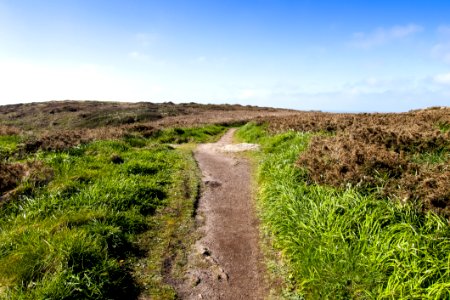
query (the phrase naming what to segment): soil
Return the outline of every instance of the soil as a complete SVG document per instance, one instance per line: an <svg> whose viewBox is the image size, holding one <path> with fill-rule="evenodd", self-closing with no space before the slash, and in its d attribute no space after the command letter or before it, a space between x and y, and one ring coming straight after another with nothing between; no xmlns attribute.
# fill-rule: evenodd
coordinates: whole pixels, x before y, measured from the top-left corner
<svg viewBox="0 0 450 300"><path fill-rule="evenodd" d="M251 192L251 175L249 161L243 157L233 154L239 149L243 151L256 149L256 145L242 144L230 147L235 129L230 129L216 144L200 144L195 152L195 157L202 172L203 180L203 189L197 213L197 220L200 225L199 230L202 237L195 245L189 259L189 266L184 283L178 287L178 296L182 299L264 299L267 295L269 290L265 278L265 271L259 246L259 233L258 224Z"/></svg>

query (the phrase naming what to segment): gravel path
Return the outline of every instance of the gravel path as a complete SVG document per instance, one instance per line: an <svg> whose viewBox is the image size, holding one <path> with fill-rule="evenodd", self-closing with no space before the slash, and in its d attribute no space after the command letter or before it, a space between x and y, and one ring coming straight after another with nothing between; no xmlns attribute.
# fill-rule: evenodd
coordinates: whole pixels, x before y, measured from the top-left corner
<svg viewBox="0 0 450 300"><path fill-rule="evenodd" d="M249 162L245 158L230 154L233 152L256 149L256 145L244 144L230 147L235 129L231 129L217 143L199 145L195 153L195 157L202 172L203 180L203 189L198 208L198 220L201 225L199 229L203 237L196 244L190 256L189 269L185 283L179 287L178 292L181 299L264 299L268 292L268 288L265 282L263 265L258 243L259 239L258 223L255 212L251 191L251 178Z"/></svg>

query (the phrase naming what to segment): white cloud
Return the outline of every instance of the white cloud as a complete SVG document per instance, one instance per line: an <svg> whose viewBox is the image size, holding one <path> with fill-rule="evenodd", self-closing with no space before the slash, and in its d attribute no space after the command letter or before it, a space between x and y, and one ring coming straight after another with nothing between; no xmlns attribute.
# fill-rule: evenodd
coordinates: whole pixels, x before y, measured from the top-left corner
<svg viewBox="0 0 450 300"><path fill-rule="evenodd" d="M128 54L129 57L135 60L140 61L148 62L149 60L149 56L138 51L133 51Z"/></svg>
<svg viewBox="0 0 450 300"><path fill-rule="evenodd" d="M142 33L136 33L134 37L137 42L138 42L139 46L146 47L148 47L156 43L157 39L157 35L156 34Z"/></svg>
<svg viewBox="0 0 450 300"><path fill-rule="evenodd" d="M371 77L358 81L350 82L334 87L324 88L312 91L298 85L274 85L266 87L244 87L236 88L239 92L235 98L244 104L261 105L266 106L290 108L305 110L342 111L362 112L366 111L397 112L432 106L450 106L450 73L433 76L416 78L383 78Z"/></svg>
<svg viewBox="0 0 450 300"><path fill-rule="evenodd" d="M281 106L306 110L317 110L341 112L403 112L408 110L428 107L433 106L450 106L448 95L443 92L408 92L386 91L378 93L367 93L355 94L340 92L336 92L309 94L303 93L274 95L273 100L273 104L277 103Z"/></svg>
<svg viewBox="0 0 450 300"><path fill-rule="evenodd" d="M236 98L240 100L262 100L270 96L271 95L271 91L266 89L261 89L250 88L246 89L243 89L239 91L237 96Z"/></svg>
<svg viewBox="0 0 450 300"><path fill-rule="evenodd" d="M438 33L445 36L450 36L450 26L444 25L442 25L438 27L437 30Z"/></svg>
<svg viewBox="0 0 450 300"><path fill-rule="evenodd" d="M143 63L155 66L163 67L168 65L168 62L164 60L155 58L148 54L138 51L132 51L128 53L128 57L133 60L139 63Z"/></svg>
<svg viewBox="0 0 450 300"><path fill-rule="evenodd" d="M443 74L439 74L433 77L434 81L435 82L439 84L446 85L450 85L450 73L447 73Z"/></svg>
<svg viewBox="0 0 450 300"><path fill-rule="evenodd" d="M431 50L431 56L435 58L443 61L446 63L450 63L450 43L444 43L446 42L442 43L439 43L434 45Z"/></svg>
<svg viewBox="0 0 450 300"><path fill-rule="evenodd" d="M196 58L195 61L195 62L200 63L202 63L206 61L208 59L204 56L200 56Z"/></svg>
<svg viewBox="0 0 450 300"><path fill-rule="evenodd" d="M423 27L413 24L408 24L410 25L402 26L395 26L391 28L388 32L388 37L395 39L407 37L407 36L423 31Z"/></svg>
<svg viewBox="0 0 450 300"><path fill-rule="evenodd" d="M403 39L423 31L423 27L415 24L410 24L402 26L394 26L390 28L385 28L381 27L369 33L359 32L354 34L350 45L354 47L359 48L367 49L382 45L395 40Z"/></svg>
<svg viewBox="0 0 450 300"><path fill-rule="evenodd" d="M150 51L149 50L150 46L154 46L157 40L157 35L153 34L145 33L138 33L133 36L135 43L133 46L134 50L128 53L128 57L132 59L140 62L144 62L161 63L161 61L154 60L151 56L146 53Z"/></svg>
<svg viewBox="0 0 450 300"><path fill-rule="evenodd" d="M414 91L425 85L424 79L406 78L385 78L370 77L357 81L349 82L331 91L356 96L370 94L379 94L388 92L392 91L399 92L409 92Z"/></svg>
<svg viewBox="0 0 450 300"><path fill-rule="evenodd" d="M204 78L186 78L184 73L180 75L175 72L170 72L171 76L164 76L147 74L133 75L112 67L91 64L75 65L46 65L6 59L0 61L0 104L58 99L87 99L129 101L172 101L176 102L189 101L212 103L234 102L245 104L313 110L336 111L400 111L429 106L450 106L450 73L438 74L433 76L417 78L396 78L370 77L357 81L331 86L317 82L317 88L311 89L309 83L275 82L271 85L254 83L246 85L228 83L216 84Z"/></svg>
<svg viewBox="0 0 450 300"><path fill-rule="evenodd" d="M195 57L191 59L188 60L187 63L195 65L199 65L204 64L210 61L209 60L206 56L200 55L202 56Z"/></svg>
<svg viewBox="0 0 450 300"><path fill-rule="evenodd" d="M431 48L431 56L444 62L450 64L450 26L448 26L442 25L437 28L437 30L436 30L440 37L439 41Z"/></svg>

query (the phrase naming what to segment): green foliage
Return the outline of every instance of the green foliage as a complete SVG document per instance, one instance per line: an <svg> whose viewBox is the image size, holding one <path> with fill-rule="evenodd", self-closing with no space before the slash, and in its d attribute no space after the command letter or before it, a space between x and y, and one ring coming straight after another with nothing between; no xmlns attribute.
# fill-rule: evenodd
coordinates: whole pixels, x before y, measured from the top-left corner
<svg viewBox="0 0 450 300"><path fill-rule="evenodd" d="M439 164L444 163L448 161L450 161L450 149L444 149L444 150L432 152L422 153L415 154L412 158L412 161L416 163L423 164Z"/></svg>
<svg viewBox="0 0 450 300"><path fill-rule="evenodd" d="M370 195L362 195L350 188L343 191L306 182L306 171L295 166L298 154L306 149L311 135L295 132L289 132L273 136L259 134L250 141L263 141L262 163L259 169L260 197L260 209L263 225L273 238L274 245L281 253L289 268L288 279L295 292L286 293L290 298L327 299L445 299L450 298L450 271L448 265L450 249L450 228L446 220L432 213L423 214L418 207L411 205L403 205L386 200L378 200ZM260 129L251 124L240 129L240 136L251 136Z"/></svg>
<svg viewBox="0 0 450 300"><path fill-rule="evenodd" d="M440 122L438 125L438 126L441 131L442 132L446 132L450 131L450 123L448 122Z"/></svg>
<svg viewBox="0 0 450 300"><path fill-rule="evenodd" d="M266 124L259 126L255 123L254 122L250 122L241 127L236 133L236 135L239 139L244 140L248 142L255 143L262 143L267 134L266 134L265 130L267 126L267 124Z"/></svg>
<svg viewBox="0 0 450 300"><path fill-rule="evenodd" d="M20 136L14 135L0 135L0 160L7 158L15 152L19 143L20 143L22 139Z"/></svg>
<svg viewBox="0 0 450 300"><path fill-rule="evenodd" d="M164 130L158 133L156 136L157 141L161 143L170 143L174 144L189 143L199 143L212 142L218 139L218 138L227 128L226 126L218 125L208 125L203 127L181 128L173 128Z"/></svg>
<svg viewBox="0 0 450 300"><path fill-rule="evenodd" d="M134 299L139 293L139 283L131 275L132 264L144 254L151 255L151 248L139 243L138 237L144 233L150 239L160 234L152 227L157 225L157 212L175 201L174 193L184 188L181 175L188 162L183 152L148 140L137 143L126 139L122 141L98 141L62 152L37 152L35 159L42 160L54 170L54 179L45 187L33 190L28 196L22 195L18 201L13 201L1 207L0 228L0 298L11 299ZM188 211L187 217L188 221L192 213L194 199L187 191L185 197L175 197L186 202L184 209ZM121 156L123 163L115 164L110 160L113 155ZM155 264L160 264L163 257L159 254ZM163 225L158 225L158 230L165 232ZM169 245L167 240L163 245Z"/></svg>

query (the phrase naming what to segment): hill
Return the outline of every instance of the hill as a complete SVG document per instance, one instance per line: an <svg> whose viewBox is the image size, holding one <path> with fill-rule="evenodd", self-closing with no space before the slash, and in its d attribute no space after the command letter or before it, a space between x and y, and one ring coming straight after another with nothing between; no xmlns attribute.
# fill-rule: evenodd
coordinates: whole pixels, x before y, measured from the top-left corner
<svg viewBox="0 0 450 300"><path fill-rule="evenodd" d="M141 123L163 124L167 125L185 123L191 125L201 123L243 121L269 113L285 111L277 109L252 106L232 105L225 104L221 105L188 103L176 104L170 102L162 103L141 102L137 103L89 101L68 101L56 101L22 104L17 104L0 106L0 124L33 131L92 128L127 125ZM180 120L185 117L189 120Z"/></svg>

